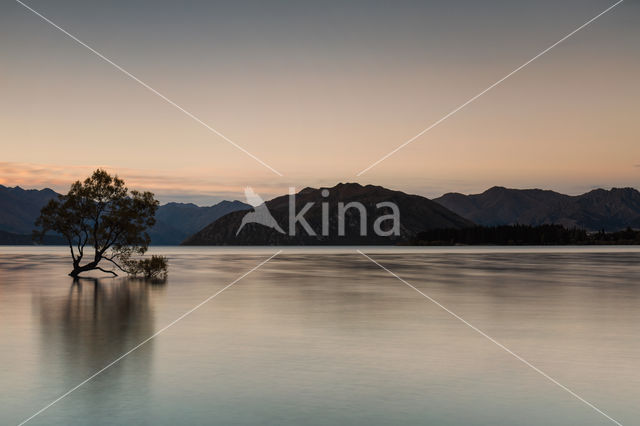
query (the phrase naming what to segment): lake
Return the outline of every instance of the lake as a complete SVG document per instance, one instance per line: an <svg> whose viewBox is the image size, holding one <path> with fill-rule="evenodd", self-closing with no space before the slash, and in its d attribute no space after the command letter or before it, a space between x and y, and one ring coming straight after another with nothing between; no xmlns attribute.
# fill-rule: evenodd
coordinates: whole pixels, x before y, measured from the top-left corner
<svg viewBox="0 0 640 426"><path fill-rule="evenodd" d="M472 325L623 425L640 423L640 249L631 247L537 247L361 248L366 253L408 283L399 280L351 248L288 248L32 419L29 425L172 425L176 424L263 425L603 425L615 423L469 326ZM277 248L226 248L154 247L153 252L166 254L170 260L169 279L164 283L149 283L123 278L105 278L72 283L68 253L63 247L0 247L0 424L17 425L213 295L275 253Z"/></svg>

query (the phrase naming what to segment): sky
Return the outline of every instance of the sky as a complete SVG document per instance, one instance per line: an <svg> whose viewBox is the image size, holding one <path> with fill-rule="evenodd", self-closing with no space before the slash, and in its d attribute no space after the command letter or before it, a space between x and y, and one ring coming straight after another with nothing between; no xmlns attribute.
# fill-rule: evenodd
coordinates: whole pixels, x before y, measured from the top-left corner
<svg viewBox="0 0 640 426"><path fill-rule="evenodd" d="M627 0L361 176L358 173L613 4L605 0L529 1L224 1L108 1L27 0L28 5L203 122L199 123L15 1L0 3L0 185L63 190L99 166L119 175L133 188L154 191L160 199L210 204L221 199L240 198L245 186L251 186L266 198L289 192L287 187L332 186L340 182L370 183L434 198L447 192L477 193L495 185L519 188L545 188L575 195L596 187L640 187L640 0ZM282 174L276 174L201 124L211 127Z"/></svg>

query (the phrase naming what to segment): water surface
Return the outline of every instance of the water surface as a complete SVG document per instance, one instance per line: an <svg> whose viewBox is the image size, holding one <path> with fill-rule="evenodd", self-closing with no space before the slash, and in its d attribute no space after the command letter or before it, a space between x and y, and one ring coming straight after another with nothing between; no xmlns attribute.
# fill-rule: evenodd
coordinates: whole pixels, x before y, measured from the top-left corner
<svg viewBox="0 0 640 426"><path fill-rule="evenodd" d="M34 425L199 424L260 425L470 425L600 425L614 424L350 248L285 248L284 252L29 422ZM640 250L632 248L492 248L367 248L372 257L419 289L497 340L625 425L637 424L640 413ZM165 284L106 277L74 284L68 276L69 262L65 248L1 247L0 258L0 424L18 424L270 256L275 248L153 248L170 256L170 276Z"/></svg>

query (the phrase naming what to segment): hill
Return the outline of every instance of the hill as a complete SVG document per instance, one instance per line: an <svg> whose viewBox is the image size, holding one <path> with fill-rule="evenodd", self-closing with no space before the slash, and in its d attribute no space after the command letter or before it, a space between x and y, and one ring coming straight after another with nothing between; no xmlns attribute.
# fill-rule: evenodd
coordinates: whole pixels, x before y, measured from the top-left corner
<svg viewBox="0 0 640 426"><path fill-rule="evenodd" d="M363 186L356 183L337 184L334 188L305 188L296 194L296 210L298 214L307 203L314 203L304 217L317 235L309 235L299 224L294 235L283 234L273 229L259 224L251 223L244 226L240 233L236 235L246 211L233 212L220 218L186 240L183 245L339 245L362 244L394 244L407 241L421 231L439 228L459 228L473 226L472 222L461 217L429 199L422 197L371 185ZM373 225L376 217L389 214L390 210L378 209L375 204L386 201L393 202L398 206L400 213L400 235L391 237L379 236L375 234ZM345 215L345 236L338 236L338 202L348 203L358 201L366 208L367 232L365 236L360 236L360 219L358 210L350 209ZM289 195L283 195L265 203L275 220L283 230L288 231L289 215ZM322 204L328 204L328 235L321 235L323 215ZM329 196L323 196L322 190L329 190Z"/></svg>
<svg viewBox="0 0 640 426"><path fill-rule="evenodd" d="M537 226L523 225L503 225L492 227L479 226L461 229L440 229L421 232L410 243L414 245L636 245L640 244L640 231L629 229L607 233L602 231L589 233L583 229L575 228L568 229L561 225L546 224Z"/></svg>
<svg viewBox="0 0 640 426"><path fill-rule="evenodd" d="M570 228L575 227L593 231L605 230L610 232L622 230L628 227L640 228L640 192L632 188L614 188L610 190L598 189L576 196L570 196L551 191L536 189L527 189L523 190L500 187L494 187L480 194L468 195L449 193L433 200L462 216L480 225L489 226L519 224L535 226L546 224L558 224Z"/></svg>
<svg viewBox="0 0 640 426"><path fill-rule="evenodd" d="M56 192L50 189L36 190L26 190L19 187L6 187L0 184L0 231L4 231L15 234L27 234L30 236L34 227L34 223L40 212L40 210L49 200L58 196Z"/></svg>
<svg viewBox="0 0 640 426"><path fill-rule="evenodd" d="M153 245L176 245L195 232L222 216L233 211L249 209L250 205L237 201L223 201L215 205L207 207L200 207L194 204L170 203L160 206L156 214L157 223L150 231ZM0 236L0 244L31 244L31 234L34 228L35 221L39 215L41 209L49 200L60 195L49 188L41 190L26 190L16 186L12 188L0 185L0 231L5 231ZM65 244L60 238L45 238L45 244Z"/></svg>
<svg viewBox="0 0 640 426"><path fill-rule="evenodd" d="M177 203L173 202L160 206L156 215L156 225L151 229L150 234L153 245L177 245L193 234L219 218L229 213L236 211L249 209L252 206L238 201L226 201L226 200L212 206L206 207L200 207L191 203Z"/></svg>
<svg viewBox="0 0 640 426"><path fill-rule="evenodd" d="M17 234L4 231L0 231L0 245L36 245L31 234ZM46 235L43 240L42 244L47 245L67 245L67 242L61 236L51 235Z"/></svg>

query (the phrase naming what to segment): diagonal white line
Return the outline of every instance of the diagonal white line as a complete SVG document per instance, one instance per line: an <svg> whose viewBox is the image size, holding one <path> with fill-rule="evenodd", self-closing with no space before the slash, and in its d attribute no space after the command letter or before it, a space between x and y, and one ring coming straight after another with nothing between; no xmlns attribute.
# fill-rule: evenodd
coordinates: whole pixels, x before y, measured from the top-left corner
<svg viewBox="0 0 640 426"><path fill-rule="evenodd" d="M22 426L37 416L69 395L76 390L120 361L177 323L226 290L242 279L268 262L283 251L279 250L268 258L257 265L218 291L177 318L173 321L150 336L131 349L114 360L57 398L21 422L18 426Z"/></svg>
<svg viewBox="0 0 640 426"><path fill-rule="evenodd" d="M617 425L622 426L622 424L573 391L550 376L502 344L443 305L402 278L387 268L376 261L360 250L355 250L360 254L408 286L464 324L472 329L514 357L541 375L585 404Z"/></svg>
<svg viewBox="0 0 640 426"><path fill-rule="evenodd" d="M391 156L423 135L443 122L503 82L507 79L533 62L566 40L574 35L623 2L625 0L620 0L615 3L556 42L539 53L485 89L462 104L420 132L361 171L355 176L360 176Z"/></svg>
<svg viewBox="0 0 640 426"><path fill-rule="evenodd" d="M15 1L24 7L84 47L135 81L168 103L182 112L189 117L249 156L279 176L283 176L281 173L257 157L199 118L170 99L120 66L67 31L20 0Z"/></svg>

